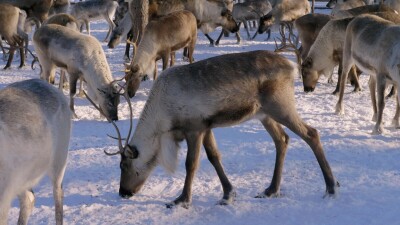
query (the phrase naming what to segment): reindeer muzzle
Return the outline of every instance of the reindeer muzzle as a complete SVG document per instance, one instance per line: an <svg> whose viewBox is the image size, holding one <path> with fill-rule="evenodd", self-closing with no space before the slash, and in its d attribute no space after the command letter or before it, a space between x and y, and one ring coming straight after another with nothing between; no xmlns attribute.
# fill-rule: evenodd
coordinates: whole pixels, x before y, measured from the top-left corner
<svg viewBox="0 0 400 225"><path fill-rule="evenodd" d="M127 199L133 196L134 194L136 194L131 191L126 190L122 188L121 189L120 187L119 192L120 197Z"/></svg>

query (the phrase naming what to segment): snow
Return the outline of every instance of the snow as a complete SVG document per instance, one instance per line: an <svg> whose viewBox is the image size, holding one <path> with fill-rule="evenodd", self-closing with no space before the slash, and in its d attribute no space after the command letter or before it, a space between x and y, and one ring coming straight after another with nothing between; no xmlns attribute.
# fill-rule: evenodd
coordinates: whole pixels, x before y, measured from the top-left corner
<svg viewBox="0 0 400 225"><path fill-rule="evenodd" d="M339 116L333 112L338 97L331 95L335 84L328 84L326 78L321 79L314 93L304 93L300 77L295 78L295 90L297 109L304 121L319 131L326 156L340 185L338 196L324 198L325 185L320 168L309 146L302 140L287 129L290 139L281 185L281 197L260 199L254 197L268 186L272 177L275 160L275 148L273 142L261 124L255 120L227 128L219 128L214 130L227 174L237 191L236 202L227 206L215 205L222 196L222 189L218 178L203 150L199 169L193 183L193 202L189 209L178 207L168 210L164 204L174 200L182 191L185 175L184 163L186 154L186 143L181 144L178 169L174 174L169 174L159 167L150 176L140 193L129 199L123 199L118 196L120 170L119 165L119 156L106 156L103 151L116 151L117 142L106 135L115 133L113 126L105 121L86 99L76 98L76 111L79 118L74 120L67 168L64 179L64 224L251 224L400 224L400 129L395 129L391 124L395 109L395 99L389 99L384 110L385 133L381 135L371 135L374 125L368 87L368 76L362 74L361 81L363 91L354 94L349 84L345 93L345 115ZM243 41L239 46L233 35L223 39L219 47L210 47L206 38L199 32L194 56L196 61L218 55L259 49L274 50L274 40L265 41L266 35L258 35L255 41L246 40L245 29L241 29ZM35 207L29 221L30 224L55 224L52 191L49 179L45 178L34 189L36 200ZM11 70L0 70L0 88L17 81L39 77L39 69L33 70L28 66L18 70L19 58L15 58ZM102 43L114 77L119 78L123 77L125 44L121 44L115 49L108 49L106 43ZM135 125L154 81L150 80L142 83L138 93L132 100L134 108L134 123ZM119 107L120 120L116 123L124 135L129 127L129 112L127 103L123 100ZM108 27L104 21L92 23L92 34L102 41L105 36ZM17 224L19 209L16 199L9 213L9 224ZM188 64L181 60L182 51L177 53L177 65ZM281 53L294 61L295 56L290 53ZM216 38L219 33L219 29L210 35ZM4 67L5 61L1 60L0 67ZM273 36L277 36L279 32L273 32ZM29 55L28 64L33 59ZM29 47L33 49L32 42Z"/></svg>

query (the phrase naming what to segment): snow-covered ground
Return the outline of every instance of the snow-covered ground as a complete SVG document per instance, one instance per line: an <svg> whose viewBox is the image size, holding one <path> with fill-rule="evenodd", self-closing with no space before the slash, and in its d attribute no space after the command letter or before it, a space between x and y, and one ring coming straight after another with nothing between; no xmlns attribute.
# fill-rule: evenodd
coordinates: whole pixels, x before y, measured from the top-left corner
<svg viewBox="0 0 400 225"><path fill-rule="evenodd" d="M186 153L186 143L181 144L178 171L170 175L158 166L139 193L130 199L123 199L118 196L120 170L119 165L119 156L106 156L103 151L117 149L117 142L105 135L115 133L114 128L104 120L85 98L76 98L76 111L79 118L74 120L67 168L64 180L64 224L248 224L400 224L400 131L391 125L395 104L394 99L388 100L384 111L385 133L381 135L372 135L372 111L367 83L369 76L361 75L363 91L359 93L352 93L352 88L348 85L345 92L345 115L341 116L333 114L337 98L331 94L335 84L328 84L326 78L321 79L314 93L304 93L301 80L296 76L295 91L298 111L306 123L318 129L326 156L341 187L336 198L323 198L325 186L321 171L309 146L297 136L286 129L291 138L284 168L280 197L261 199L253 198L268 186L271 180L275 161L275 149L272 139L256 119L231 127L214 129L227 175L237 190L237 199L233 204L226 206L215 205L222 196L222 189L218 178L203 150L201 154L201 165L196 175L193 188L193 203L190 209L179 208L167 209L164 204L175 199L181 192L185 176L184 164ZM196 61L222 54L255 50L274 50L274 41L265 41L266 35L260 35L253 41L245 40L238 46L234 37L224 38L219 47L211 47L203 34L199 33L194 57ZM55 224L51 183L46 177L34 189L36 200L35 208L30 218L29 224ZM10 70L0 70L0 88L17 81L39 77L39 69L31 70L29 66L17 70L18 57ZM125 45L121 44L115 49L108 49L106 43L102 43L114 77L119 78L123 76L123 56ZM132 98L135 125L154 81L142 82L136 97ZM125 135L129 126L129 110L126 102L122 101L119 107L120 120L116 123ZM105 37L107 26L105 22L92 23L92 34L101 40ZM16 224L18 216L18 202L14 201L10 213L9 224ZM180 59L181 52L177 52L177 65L188 64ZM289 59L294 60L294 54L286 53ZM0 60L0 68L4 67L6 61ZM216 38L219 33L219 28L212 36ZM241 29L242 37L246 37L245 31ZM33 60L28 56L28 64Z"/></svg>

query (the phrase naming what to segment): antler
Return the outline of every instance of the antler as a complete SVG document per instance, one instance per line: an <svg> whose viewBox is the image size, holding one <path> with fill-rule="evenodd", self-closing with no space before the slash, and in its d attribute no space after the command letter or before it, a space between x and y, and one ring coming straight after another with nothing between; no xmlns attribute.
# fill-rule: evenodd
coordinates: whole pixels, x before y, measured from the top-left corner
<svg viewBox="0 0 400 225"><path fill-rule="evenodd" d="M299 42L299 38L293 32L293 24L290 22L282 22L281 26L279 30L279 31L281 38L277 37L274 41L275 41L275 48L276 46L275 52L286 52L284 51L294 52L296 56L298 65L302 64L301 63L301 60ZM288 29L288 38L286 38L285 32L284 30L286 26ZM276 41L276 39L277 39L282 43L279 47Z"/></svg>
<svg viewBox="0 0 400 225"><path fill-rule="evenodd" d="M123 153L125 148L127 145L130 138L131 133L133 125L133 112L131 103L126 91L125 90L123 95L127 102L129 106L130 112L130 123L129 132L127 137L125 140L125 145L122 145L122 140L120 131L118 127L115 123L115 122L110 119L105 114L102 109L95 104L93 100L89 97L85 91L83 91L83 92L86 97L97 110L106 118L108 122L112 123L112 124L116 130L118 137L117 136L119 151L111 153L104 150L104 153L109 156L115 155Z"/></svg>

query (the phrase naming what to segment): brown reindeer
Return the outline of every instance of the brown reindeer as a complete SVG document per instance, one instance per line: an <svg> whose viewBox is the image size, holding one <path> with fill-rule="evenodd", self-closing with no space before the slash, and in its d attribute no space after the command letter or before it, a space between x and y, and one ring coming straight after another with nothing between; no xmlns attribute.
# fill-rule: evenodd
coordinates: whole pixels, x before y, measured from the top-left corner
<svg viewBox="0 0 400 225"><path fill-rule="evenodd" d="M197 37L196 19L191 12L184 10L151 20L147 26L142 40L139 45L136 52L137 52L128 68L125 78L128 84L128 92L130 97L134 96L139 86L140 82L145 75L149 75L157 69L155 63L158 58L163 59L163 70L167 69L170 54L184 47L188 47L188 57L191 64L193 60L193 53ZM156 72L153 78L156 79Z"/></svg>

